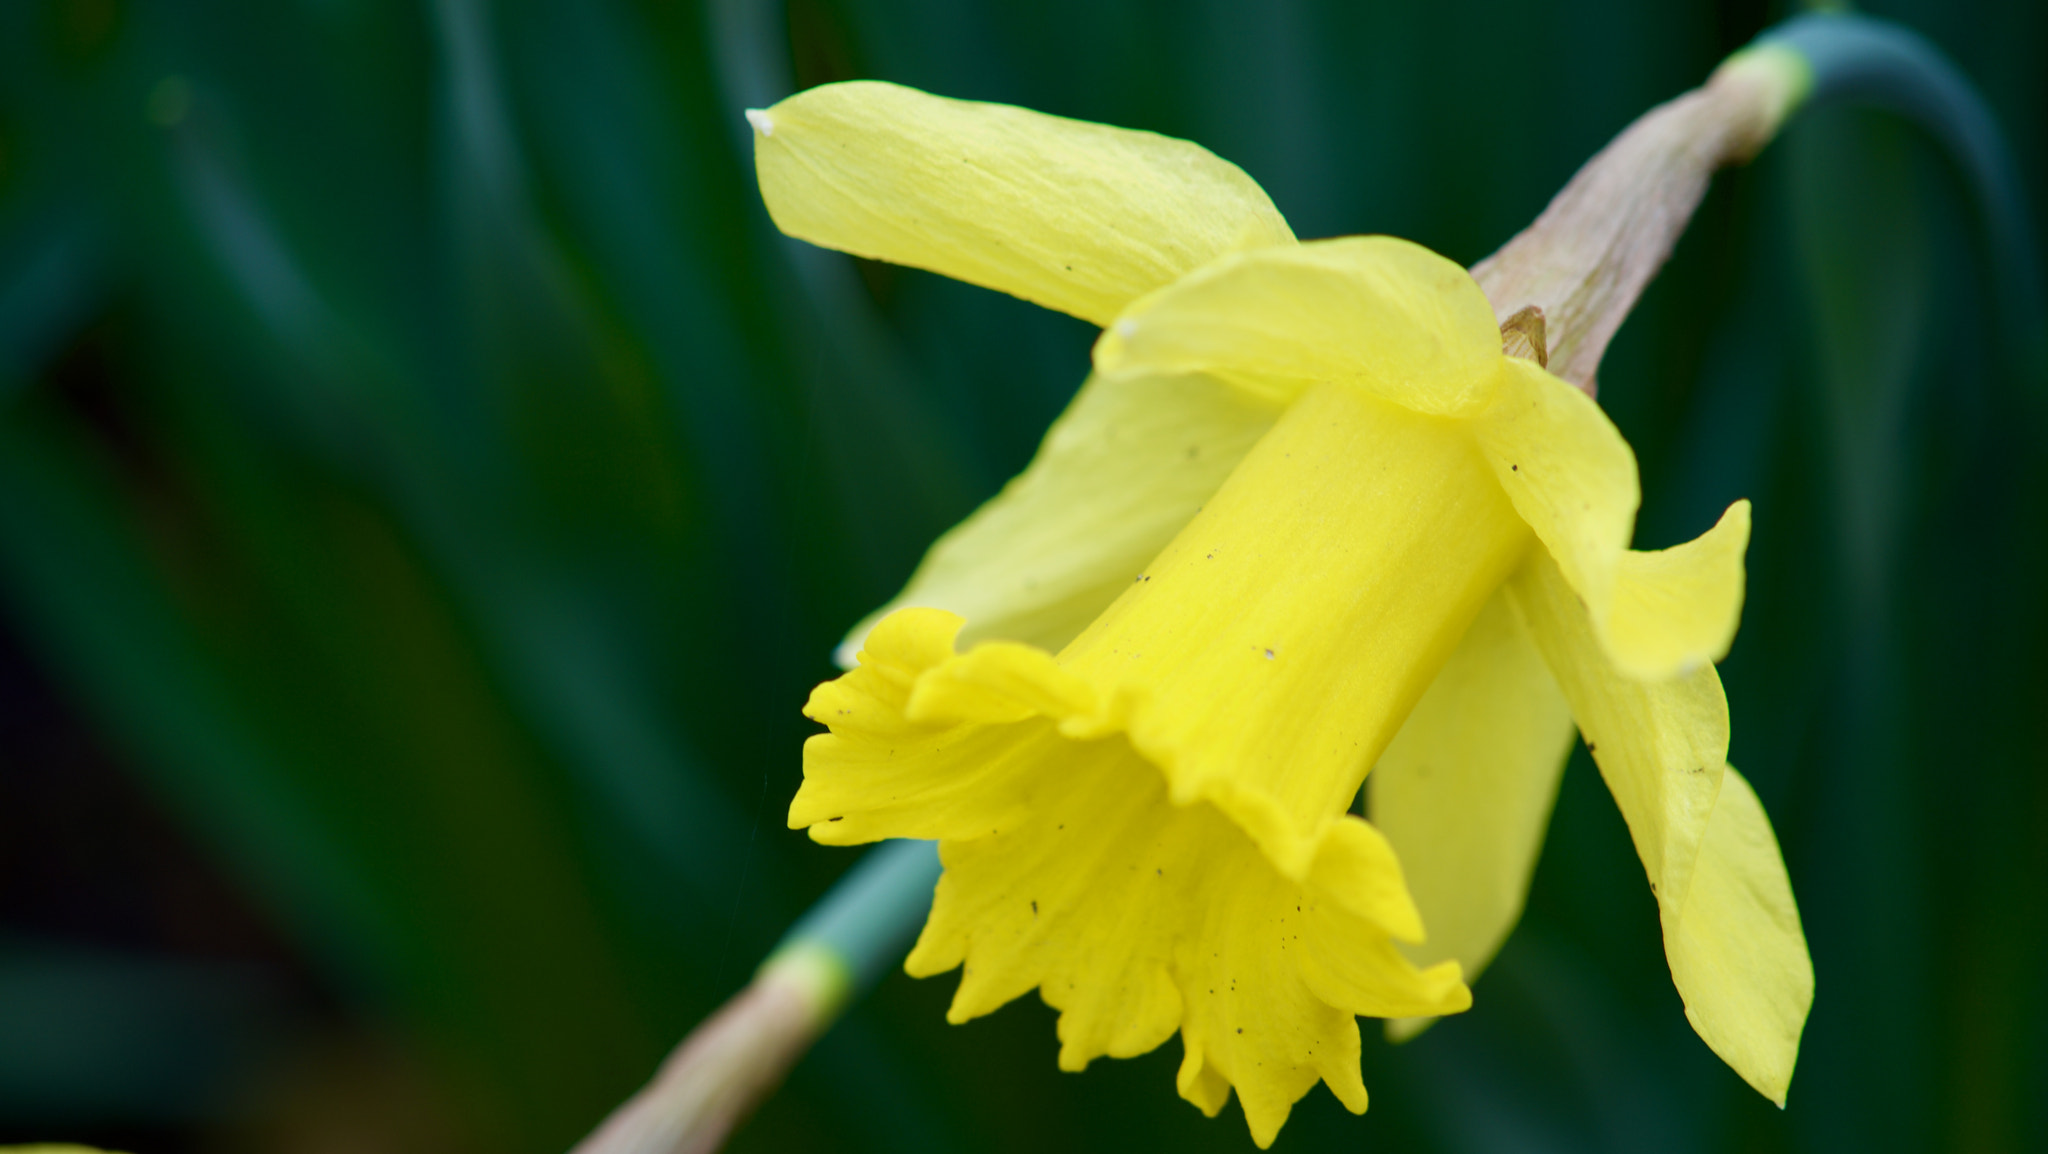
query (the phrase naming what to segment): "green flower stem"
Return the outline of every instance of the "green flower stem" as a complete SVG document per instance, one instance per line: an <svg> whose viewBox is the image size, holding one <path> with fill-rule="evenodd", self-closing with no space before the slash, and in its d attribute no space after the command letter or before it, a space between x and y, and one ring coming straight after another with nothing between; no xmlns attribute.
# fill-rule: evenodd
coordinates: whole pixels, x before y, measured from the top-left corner
<svg viewBox="0 0 2048 1154"><path fill-rule="evenodd" d="M844 1008L904 955L908 942L928 912L941 867L934 841L894 841L869 852L779 943L747 986L689 1034L643 1089L619 1107L571 1154L709 1154L766 1097Z"/></svg>
<svg viewBox="0 0 2048 1154"><path fill-rule="evenodd" d="M1791 49L1809 63L1814 81L1805 106L1853 105L1880 108L1918 123L1944 147L1961 171L1982 213L2006 338L2019 367L2036 381L2048 374L2048 309L2044 309L2043 275L2016 165L1993 113L1975 88L1936 47L1913 31L1879 19L1844 13L1815 13L1795 18L1762 34L1750 50L1770 46Z"/></svg>
<svg viewBox="0 0 2048 1154"><path fill-rule="evenodd" d="M872 850L791 928L764 964L764 969L784 957L803 952L830 959L844 969L845 996L857 996L879 979L885 970L899 962L928 912L941 869L935 841L892 841Z"/></svg>

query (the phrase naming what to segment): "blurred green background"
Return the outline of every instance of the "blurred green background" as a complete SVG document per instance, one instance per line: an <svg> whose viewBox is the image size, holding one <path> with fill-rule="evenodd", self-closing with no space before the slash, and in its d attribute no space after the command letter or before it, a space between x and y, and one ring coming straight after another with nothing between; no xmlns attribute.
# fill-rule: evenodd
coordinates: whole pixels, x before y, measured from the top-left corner
<svg viewBox="0 0 2048 1154"><path fill-rule="evenodd" d="M527 0L9 1L0 4L0 1141L65 1137L150 1151L561 1151L639 1084L682 1031L740 985L783 927L855 859L782 828L808 726L796 710L844 628L896 589L928 541L1017 470L1083 374L1090 330L1014 299L785 242L759 207L741 110L834 78L871 77L1194 138L1248 170L1305 236L1396 232L1470 264L1508 238L1611 135L1787 12L1772 4L1106 0ZM1885 116L1836 110L1803 118L1753 166L1724 176L1601 372L1601 397L1642 459L1644 547L1691 538L1736 496L1757 503L1745 626L1723 670L1735 717L1733 753L1774 816L1811 940L1819 990L1787 1112L1750 1093L1691 1033L1665 970L1654 908L1621 821L1581 749L1573 757L1526 917L1464 1016L1397 1050L1366 1025L1366 1118L1313 1091L1280 1139L1282 1150L2037 1150L2048 1148L2048 694L2043 387L2003 361L1980 229L1953 169L1921 134ZM1060 1075L1050 1012L1030 998L964 1028L942 1022L953 981L896 974L834 1030L734 1142L734 1150L1250 1150L1237 1108L1208 1123L1172 1092L1179 1046ZM1873 4L1933 38L1980 84L2005 124L2030 190L2048 189L2048 11L2037 2Z"/></svg>

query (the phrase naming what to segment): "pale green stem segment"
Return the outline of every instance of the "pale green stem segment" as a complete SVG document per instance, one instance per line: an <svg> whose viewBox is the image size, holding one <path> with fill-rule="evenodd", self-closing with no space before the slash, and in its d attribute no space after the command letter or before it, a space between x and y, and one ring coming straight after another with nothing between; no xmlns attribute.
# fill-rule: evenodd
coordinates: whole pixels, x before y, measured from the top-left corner
<svg viewBox="0 0 2048 1154"><path fill-rule="evenodd" d="M2001 328L2016 367L2037 384L2048 380L2048 303L2036 240L2014 157L1992 111L1976 88L1936 47L1912 30L1880 19L1845 13L1814 13L1792 19L1762 34L1746 52L1788 48L1806 61L1813 75L1806 106L1848 105L1878 108L1910 119L1932 135L1959 168L1982 215L2002 315Z"/></svg>
<svg viewBox="0 0 2048 1154"><path fill-rule="evenodd" d="M711 1154L857 996L907 953L910 937L928 914L940 868L935 842L897 840L870 852L784 937L747 986L689 1034L644 1088L614 1111L572 1154Z"/></svg>
<svg viewBox="0 0 2048 1154"><path fill-rule="evenodd" d="M830 959L843 970L844 997L856 996L872 986L887 969L901 961L930 908L941 869L935 841L891 841L871 851L791 928L764 964L764 970L788 954L807 953Z"/></svg>

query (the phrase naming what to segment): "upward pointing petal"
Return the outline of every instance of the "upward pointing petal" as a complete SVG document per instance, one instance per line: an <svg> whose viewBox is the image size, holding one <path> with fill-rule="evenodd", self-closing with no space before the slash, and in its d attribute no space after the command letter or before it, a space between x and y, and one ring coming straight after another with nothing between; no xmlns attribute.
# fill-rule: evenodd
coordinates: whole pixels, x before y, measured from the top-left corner
<svg viewBox="0 0 2048 1154"><path fill-rule="evenodd" d="M1640 498L1636 460L1626 441L1591 398L1524 359L1501 358L1500 389L1494 404L1474 423L1477 439L1515 508L1543 542L1567 582L1586 603L1598 623L1611 603L1618 568L1629 543Z"/></svg>
<svg viewBox="0 0 2048 1154"><path fill-rule="evenodd" d="M1619 667L1636 676L1654 678L1675 675L1726 655L1737 628L1745 587L1744 555L1750 532L1750 505L1746 500L1734 502L1711 530L1692 541L1664 550L1623 554L1610 610L1603 622L1603 642Z"/></svg>
<svg viewBox="0 0 2048 1154"><path fill-rule="evenodd" d="M1005 292L1104 326L1134 299L1231 250L1294 242L1291 230L1261 188L1237 167L1192 143L1160 135L1061 118L1004 105L951 100L883 82L857 81L816 87L749 116L755 131L757 174L770 214L783 232L825 247L927 270Z"/></svg>

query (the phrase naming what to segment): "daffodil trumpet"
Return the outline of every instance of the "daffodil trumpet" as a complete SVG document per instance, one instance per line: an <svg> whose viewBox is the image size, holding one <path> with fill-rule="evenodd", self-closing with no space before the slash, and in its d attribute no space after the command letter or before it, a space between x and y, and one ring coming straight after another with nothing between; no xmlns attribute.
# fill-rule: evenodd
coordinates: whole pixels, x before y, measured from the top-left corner
<svg viewBox="0 0 2048 1154"><path fill-rule="evenodd" d="M806 747L806 779L790 817L830 844L896 837L940 838L945 869L931 918L907 966L916 975L966 967L949 1017L964 1022L1035 987L1060 1010L1061 1066L1146 1052L1179 1030L1185 1043L1180 1091L1212 1115L1237 1086L1255 1137L1269 1143L1295 1100L1320 1078L1353 1110L1365 1109L1354 1014L1390 1017L1452 1013L1470 1004L1456 961L1418 970L1392 943L1421 940L1422 925L1386 839L1345 807L1428 677L1530 540L1470 439L1452 424L1393 406L1344 385L1320 385L1291 407L1190 525L1094 624L1056 657L1024 643L989 641L955 654L959 616L911 608L887 617L867 639L860 669L816 691L806 711L832 729ZM1419 565L1441 580L1409 580Z"/></svg>

